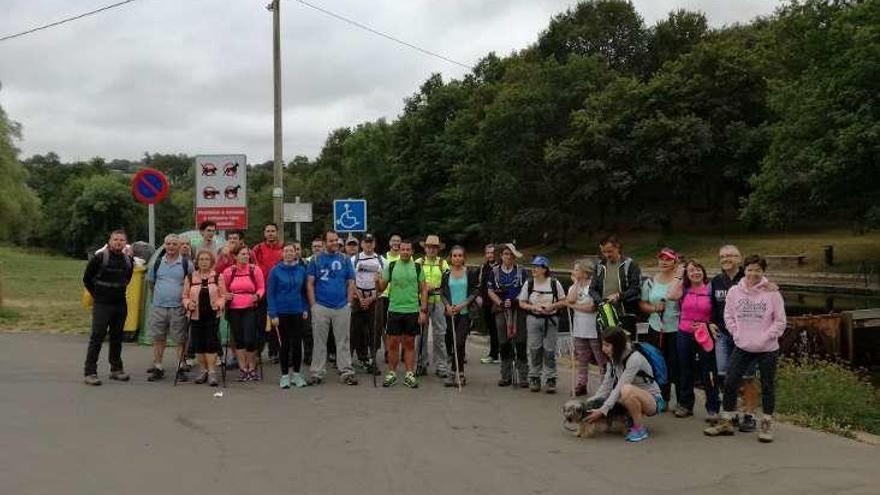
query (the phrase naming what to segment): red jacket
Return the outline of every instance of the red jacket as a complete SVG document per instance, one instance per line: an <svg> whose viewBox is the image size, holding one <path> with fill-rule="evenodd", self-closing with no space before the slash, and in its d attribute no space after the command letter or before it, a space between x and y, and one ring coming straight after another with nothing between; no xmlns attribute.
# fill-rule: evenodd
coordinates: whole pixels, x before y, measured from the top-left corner
<svg viewBox="0 0 880 495"><path fill-rule="evenodd" d="M271 271L282 259L283 244L277 241L273 246L265 242L261 242L252 248L252 251L255 263L259 266L267 281Z"/></svg>

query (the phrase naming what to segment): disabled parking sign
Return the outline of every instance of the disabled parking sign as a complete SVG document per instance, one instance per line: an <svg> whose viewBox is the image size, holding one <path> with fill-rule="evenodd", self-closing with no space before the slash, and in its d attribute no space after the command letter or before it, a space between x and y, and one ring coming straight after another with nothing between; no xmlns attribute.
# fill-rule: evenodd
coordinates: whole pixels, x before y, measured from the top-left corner
<svg viewBox="0 0 880 495"><path fill-rule="evenodd" d="M334 219L334 227L336 231L342 233L363 232L367 232L367 202L363 199L339 199L334 201L333 205Z"/></svg>

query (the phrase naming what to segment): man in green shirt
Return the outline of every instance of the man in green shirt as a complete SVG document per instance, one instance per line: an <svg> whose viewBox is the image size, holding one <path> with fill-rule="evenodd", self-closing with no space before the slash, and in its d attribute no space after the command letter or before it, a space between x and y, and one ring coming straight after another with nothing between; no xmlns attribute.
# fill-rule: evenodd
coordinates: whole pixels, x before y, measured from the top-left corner
<svg viewBox="0 0 880 495"><path fill-rule="evenodd" d="M387 289L389 301L386 328L386 341L388 370L383 381L383 386L388 387L395 385L397 381L397 369L399 365L401 343L403 346L404 364L406 371L403 384L410 388L418 388L418 381L415 375L415 337L420 334L421 327L427 323L427 310L428 290L423 269L412 260L412 241L401 241L399 260L386 264L382 273L376 277L381 291Z"/></svg>

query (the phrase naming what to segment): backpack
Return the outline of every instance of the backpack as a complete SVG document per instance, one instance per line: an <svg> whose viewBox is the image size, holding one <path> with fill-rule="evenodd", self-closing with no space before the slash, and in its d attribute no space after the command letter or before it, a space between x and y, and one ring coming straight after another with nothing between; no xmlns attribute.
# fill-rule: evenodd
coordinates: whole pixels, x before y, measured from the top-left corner
<svg viewBox="0 0 880 495"><path fill-rule="evenodd" d="M98 270L93 280L99 280L109 265L110 255L109 248L105 248L100 252L101 260ZM130 281L130 274L133 269L133 262L130 256L123 254L126 266L126 273L129 273L129 277L126 281L126 287Z"/></svg>
<svg viewBox="0 0 880 495"><path fill-rule="evenodd" d="M603 302L598 305L596 319L599 332L601 333L610 328L619 326L621 322L618 312L615 306L608 302Z"/></svg>
<svg viewBox="0 0 880 495"><path fill-rule="evenodd" d="M219 284L220 273L214 272L215 277L214 278L214 282L212 282L216 285L220 285ZM205 286L209 285L210 283L210 279L203 279L200 281L200 285ZM194 274L190 273L186 275L186 276L192 286L193 283L193 275Z"/></svg>
<svg viewBox="0 0 880 495"><path fill-rule="evenodd" d="M666 363L661 351L653 345L648 343L641 342L633 344L633 352L638 352L644 356L649 363L652 369L652 375L649 376L646 372L640 370L638 375L647 380L651 380L655 382L659 385L664 385L668 383L668 371Z"/></svg>
<svg viewBox="0 0 880 495"><path fill-rule="evenodd" d="M500 281L500 275L501 265L499 264L492 268L496 290L500 291L504 289ZM526 278L524 276L524 270L519 266L515 264L517 271L517 285L521 288Z"/></svg>
<svg viewBox="0 0 880 495"><path fill-rule="evenodd" d="M154 282L156 281L161 262L164 257L164 253L159 255L159 256L153 266L152 271L152 279ZM188 278L190 275L189 269L190 261L188 257L180 255L184 277Z"/></svg>
<svg viewBox="0 0 880 495"><path fill-rule="evenodd" d="M559 300L557 288L558 280L554 277L550 277L550 283L552 295L552 303L556 303ZM534 279L530 278L526 281L527 295L527 300L530 301L531 296L534 291ZM556 314L550 315L535 315L531 315L541 318L547 318L551 317L556 316Z"/></svg>
<svg viewBox="0 0 880 495"><path fill-rule="evenodd" d="M417 293L419 297L421 295L421 291L419 287L418 281L421 277L422 271L422 265L414 262L416 272L417 288ZM388 265L389 271L389 276L387 282L389 288L393 277L394 268L397 262L398 261L393 261Z"/></svg>
<svg viewBox="0 0 880 495"><path fill-rule="evenodd" d="M253 286L254 286L255 290L257 286L255 276L255 269L253 264L250 264L249 267L248 274ZM229 283L231 285L236 276L236 272L237 266L233 265L231 268L231 278Z"/></svg>

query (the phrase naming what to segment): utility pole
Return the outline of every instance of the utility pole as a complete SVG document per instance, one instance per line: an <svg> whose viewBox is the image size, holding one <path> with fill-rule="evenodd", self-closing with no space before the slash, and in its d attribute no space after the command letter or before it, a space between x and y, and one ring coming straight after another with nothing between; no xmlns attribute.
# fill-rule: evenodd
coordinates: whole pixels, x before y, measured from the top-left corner
<svg viewBox="0 0 880 495"><path fill-rule="evenodd" d="M283 215L283 164L282 141L282 109L280 35L280 8L281 0L274 0L266 7L273 12L273 69L274 91L274 139L273 220L275 224L279 226L278 232L280 241L284 242Z"/></svg>

